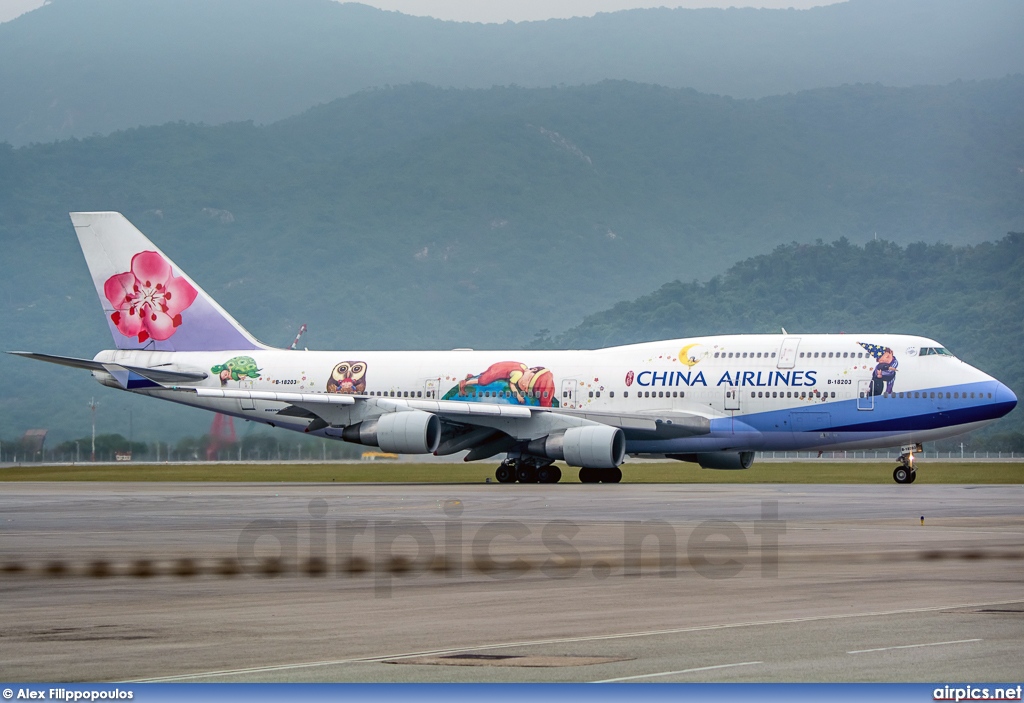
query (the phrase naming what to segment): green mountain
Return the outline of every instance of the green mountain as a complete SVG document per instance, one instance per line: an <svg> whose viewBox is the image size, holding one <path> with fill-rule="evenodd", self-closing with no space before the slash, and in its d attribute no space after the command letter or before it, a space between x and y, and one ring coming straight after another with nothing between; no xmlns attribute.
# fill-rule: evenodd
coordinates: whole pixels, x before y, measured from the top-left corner
<svg viewBox="0 0 1024 703"><path fill-rule="evenodd" d="M0 27L0 140L16 144L109 133L114 130L178 120L212 123L243 120L270 122L369 87L423 82L446 87L488 88L495 85L543 87L622 79L740 97L756 97L860 82L904 86L1001 77L1024 71L1019 39L1024 32L1024 5L1017 0L855 0L806 10L704 9L652 9L600 14L596 17L494 25L446 22L325 0L56 0Z"/></svg>
<svg viewBox="0 0 1024 703"><path fill-rule="evenodd" d="M111 344L66 212L73 210L121 210L260 339L286 345L302 322L311 328L303 342L313 349L517 347L541 329L566 329L588 314L673 280L707 279L735 262L787 242L846 237L859 243L877 236L903 244L919 240L976 243L1024 226L1024 77L933 87L848 86L747 101L621 81L579 88L458 90L414 86L363 92L266 127L237 123L213 127L180 123L118 132L109 136L0 150L0 298L6 305L0 328L5 348L88 356ZM127 435L128 406L134 402L136 439L155 439L163 432L198 434L208 417L106 392L78 373L3 356L4 402L0 406L0 438L37 426L79 437L88 429L87 401L94 392L118 423L101 431Z"/></svg>
<svg viewBox="0 0 1024 703"><path fill-rule="evenodd" d="M1017 233L997 241L968 246L917 243L903 247L887 241L871 241L860 247L845 239L830 243L780 245L771 253L747 259L705 282L672 282L651 293L587 317L581 324L553 337L539 336L532 345L541 348L590 348L677 337L735 333L778 333L783 326L790 334L892 332L922 335L939 341L961 359L997 377L1024 399L1024 287L1024 234ZM981 433L992 449L1024 451L1024 412L1019 409Z"/></svg>

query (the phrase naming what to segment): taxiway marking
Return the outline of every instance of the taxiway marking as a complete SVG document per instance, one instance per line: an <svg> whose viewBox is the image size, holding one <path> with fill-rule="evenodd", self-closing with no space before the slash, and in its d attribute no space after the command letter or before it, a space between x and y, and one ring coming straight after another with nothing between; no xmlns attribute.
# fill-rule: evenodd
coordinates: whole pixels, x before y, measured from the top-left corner
<svg viewBox="0 0 1024 703"><path fill-rule="evenodd" d="M730 623L646 631L518 641L457 647L395 654L296 663L190 673L125 681L118 683L158 683L230 676L360 663L369 663L397 659L444 655L516 647L524 647L645 637L696 632L776 625L876 617L963 609L997 605L1024 603L1024 601L1004 600L996 601L923 607L861 613L846 613L773 620Z"/></svg>
<svg viewBox="0 0 1024 703"><path fill-rule="evenodd" d="M764 662L758 661L746 662L708 666L672 671L630 676L602 680L591 682L594 683L609 683L675 675L728 668L761 664Z"/></svg>
<svg viewBox="0 0 1024 703"><path fill-rule="evenodd" d="M972 639L917 644L893 646L869 649L848 651L847 654L856 654L885 651L903 649L938 646L982 641L981 637Z"/></svg>

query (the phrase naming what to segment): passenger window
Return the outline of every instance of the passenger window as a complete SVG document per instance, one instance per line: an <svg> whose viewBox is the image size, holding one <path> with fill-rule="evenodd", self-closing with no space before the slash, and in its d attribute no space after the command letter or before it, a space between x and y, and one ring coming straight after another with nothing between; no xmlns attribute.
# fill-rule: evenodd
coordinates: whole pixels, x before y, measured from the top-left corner
<svg viewBox="0 0 1024 703"><path fill-rule="evenodd" d="M931 392L930 394L930 398L933 399L935 398L935 392Z"/></svg>
<svg viewBox="0 0 1024 703"><path fill-rule="evenodd" d="M683 398L685 397L685 391L681 391L683 392L680 392L680 397Z"/></svg>
<svg viewBox="0 0 1024 703"><path fill-rule="evenodd" d="M663 391L659 391L658 393L658 397L662 397L664 396L664 392Z"/></svg>
<svg viewBox="0 0 1024 703"><path fill-rule="evenodd" d="M623 393L623 397L626 398L630 397L629 396L629 392L628 391L624 391Z"/></svg>
<svg viewBox="0 0 1024 703"><path fill-rule="evenodd" d="M611 398L615 398L614 391L610 391L609 393L609 397Z"/></svg>
<svg viewBox="0 0 1024 703"><path fill-rule="evenodd" d="M594 392L592 391L590 391L588 395L588 397L593 398L594 396Z"/></svg>
<svg viewBox="0 0 1024 703"><path fill-rule="evenodd" d="M719 352L715 352L714 357L715 358L719 358Z"/></svg>
<svg viewBox="0 0 1024 703"><path fill-rule="evenodd" d="M751 398L755 398L756 397L756 393L753 391L751 391Z"/></svg>
<svg viewBox="0 0 1024 703"><path fill-rule="evenodd" d="M771 358L775 358L776 357L776 353L774 352L771 353Z"/></svg>
<svg viewBox="0 0 1024 703"><path fill-rule="evenodd" d="M970 393L970 398L973 399L975 398L975 393L973 392Z"/></svg>

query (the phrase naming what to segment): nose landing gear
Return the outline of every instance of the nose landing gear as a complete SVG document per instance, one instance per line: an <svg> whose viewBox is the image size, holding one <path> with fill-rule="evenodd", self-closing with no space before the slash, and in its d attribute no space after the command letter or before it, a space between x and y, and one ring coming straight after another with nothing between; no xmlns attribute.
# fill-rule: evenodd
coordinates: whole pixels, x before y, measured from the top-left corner
<svg viewBox="0 0 1024 703"><path fill-rule="evenodd" d="M903 484L912 484L916 479L916 470L914 464L914 451L922 451L922 446L920 444L903 447L901 455L899 459L900 465L895 468L893 472L893 478L896 483Z"/></svg>

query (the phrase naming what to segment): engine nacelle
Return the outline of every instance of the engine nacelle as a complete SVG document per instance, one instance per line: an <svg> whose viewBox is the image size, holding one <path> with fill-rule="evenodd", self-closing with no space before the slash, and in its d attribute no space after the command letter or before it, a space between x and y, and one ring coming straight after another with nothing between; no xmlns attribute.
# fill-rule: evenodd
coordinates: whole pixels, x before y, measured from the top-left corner
<svg viewBox="0 0 1024 703"><path fill-rule="evenodd" d="M344 440L377 447L386 452L410 454L422 454L434 452L438 447L441 436L441 425L438 417L430 413L415 410L388 413L376 418L345 427L341 434Z"/></svg>
<svg viewBox="0 0 1024 703"><path fill-rule="evenodd" d="M563 460L571 466L591 468L617 468L625 459L625 438L621 429L603 425L571 428L562 433L550 435L530 442L527 449L530 453L545 456L552 459Z"/></svg>
<svg viewBox="0 0 1024 703"><path fill-rule="evenodd" d="M744 452L712 452L689 454L673 454L665 455L669 458L684 461L698 463L703 469L734 470L749 469L753 463L755 454L751 451Z"/></svg>

